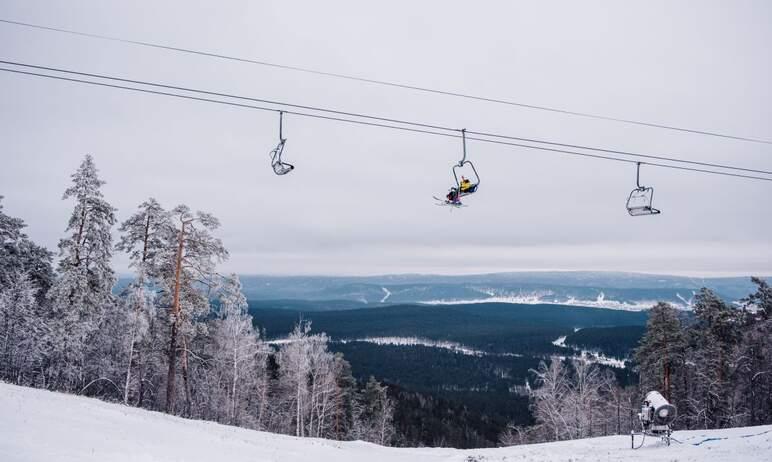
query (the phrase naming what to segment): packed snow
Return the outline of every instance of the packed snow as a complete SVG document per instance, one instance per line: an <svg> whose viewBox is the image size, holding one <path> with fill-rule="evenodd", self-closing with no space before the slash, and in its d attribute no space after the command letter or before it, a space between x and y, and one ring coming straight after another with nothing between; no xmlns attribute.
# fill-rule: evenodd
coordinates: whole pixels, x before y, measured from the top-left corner
<svg viewBox="0 0 772 462"><path fill-rule="evenodd" d="M559 337L551 343L553 344L553 345L558 347L567 348L565 342L567 338L568 337L564 335Z"/></svg>
<svg viewBox="0 0 772 462"><path fill-rule="evenodd" d="M249 430L207 422L190 420L87 398L0 383L0 461L8 462L95 461L137 461L235 462L280 461L286 462L361 461L375 462L404 461L480 462L531 461L765 461L772 460L772 425L721 430L676 432L674 436L680 442L667 447L657 439L648 438L640 450L631 450L629 436L618 436L490 449L460 450L444 448L388 448L362 442L349 442L293 437Z"/></svg>

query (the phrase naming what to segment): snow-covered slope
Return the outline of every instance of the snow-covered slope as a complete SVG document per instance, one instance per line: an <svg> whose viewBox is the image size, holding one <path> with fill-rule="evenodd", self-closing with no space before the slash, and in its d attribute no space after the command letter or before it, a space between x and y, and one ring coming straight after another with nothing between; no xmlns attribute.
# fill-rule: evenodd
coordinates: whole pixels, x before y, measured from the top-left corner
<svg viewBox="0 0 772 462"><path fill-rule="evenodd" d="M0 383L0 462L124 461L247 462L271 461L334 462L439 461L477 462L512 461L711 461L772 461L772 426L741 428L717 431L683 431L675 435L682 443L665 448L659 441L649 440L641 450L631 451L629 436L619 436L505 448L475 450L386 448L360 442L340 442L316 439L303 439L178 418L91 399L15 386Z"/></svg>

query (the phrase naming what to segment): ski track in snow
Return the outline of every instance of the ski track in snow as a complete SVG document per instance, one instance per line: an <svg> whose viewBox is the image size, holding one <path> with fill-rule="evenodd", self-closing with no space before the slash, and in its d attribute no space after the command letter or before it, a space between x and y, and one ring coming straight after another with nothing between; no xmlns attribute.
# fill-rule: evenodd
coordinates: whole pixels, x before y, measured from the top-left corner
<svg viewBox="0 0 772 462"><path fill-rule="evenodd" d="M640 450L630 450L630 435L624 435L500 448L461 450L446 448L387 448L359 441L345 442L311 438L301 438L255 431L208 422L187 419L82 397L0 383L0 462L57 462L61 461L94 462L214 462L218 461L237 462L520 462L594 461L651 462L690 461L721 462L772 460L772 425L716 430L677 431L673 436L684 443L668 447L656 438L648 439Z"/></svg>

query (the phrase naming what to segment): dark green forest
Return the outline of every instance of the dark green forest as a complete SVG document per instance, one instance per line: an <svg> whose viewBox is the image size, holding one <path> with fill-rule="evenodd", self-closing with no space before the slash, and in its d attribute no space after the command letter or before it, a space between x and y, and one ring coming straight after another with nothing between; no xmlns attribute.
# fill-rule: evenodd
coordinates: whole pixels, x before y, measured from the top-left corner
<svg viewBox="0 0 772 462"><path fill-rule="evenodd" d="M249 307L256 326L265 330L267 338L280 338L287 334L301 318L312 322L313 330L326 333L334 339L349 339L385 336L414 337L453 341L492 353L549 354L564 351L551 343L560 336L569 334L576 328L628 325L645 326L647 316L645 312L631 312L603 309L570 307L558 305L522 305L498 303L488 303L446 306L400 305L371 309L328 311L309 311L262 308L267 305L263 301L258 308Z"/></svg>

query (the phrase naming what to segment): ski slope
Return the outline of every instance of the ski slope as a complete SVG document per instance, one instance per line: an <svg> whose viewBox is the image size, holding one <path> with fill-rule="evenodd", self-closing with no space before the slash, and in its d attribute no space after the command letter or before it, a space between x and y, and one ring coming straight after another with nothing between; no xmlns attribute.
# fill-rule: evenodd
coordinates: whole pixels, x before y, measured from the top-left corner
<svg viewBox="0 0 772 462"><path fill-rule="evenodd" d="M0 462L118 462L122 461L249 462L309 462L332 461L338 462L437 461L477 462L550 461L772 461L772 426L738 428L726 430L676 432L675 437L684 443L665 448L658 440L649 439L640 451L630 450L630 436L617 436L495 449L466 450L421 448L387 448L361 442L341 442L317 439L305 439L248 430L201 421L193 421L92 399L16 386L0 383Z"/></svg>

